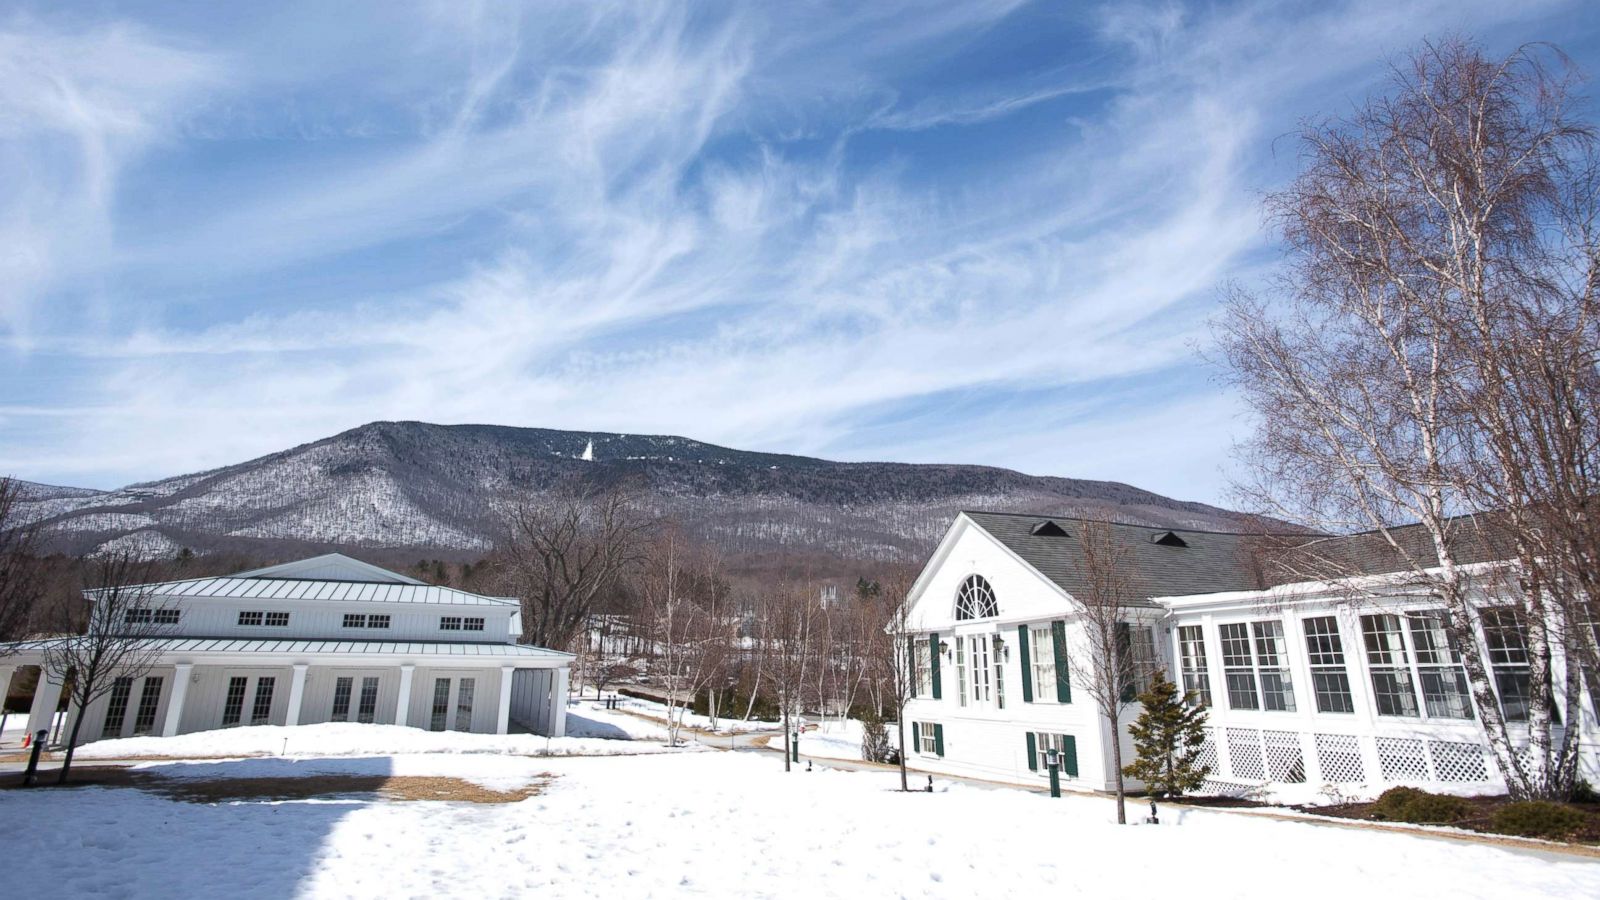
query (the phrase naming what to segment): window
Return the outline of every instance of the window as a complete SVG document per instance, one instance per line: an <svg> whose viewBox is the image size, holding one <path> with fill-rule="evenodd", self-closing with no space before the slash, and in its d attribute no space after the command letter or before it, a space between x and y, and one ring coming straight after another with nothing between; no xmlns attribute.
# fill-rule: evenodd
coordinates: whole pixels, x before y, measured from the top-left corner
<svg viewBox="0 0 1600 900"><path fill-rule="evenodd" d="M373 614L368 617L368 627L375 629L389 629L391 617L387 614Z"/></svg>
<svg viewBox="0 0 1600 900"><path fill-rule="evenodd" d="M928 640L918 635L912 642L912 646L915 659L916 691L916 696L932 696L932 649Z"/></svg>
<svg viewBox="0 0 1600 900"><path fill-rule="evenodd" d="M1408 625L1426 713L1429 717L1469 719L1474 718L1460 651L1445 628L1444 610L1432 610L1408 614Z"/></svg>
<svg viewBox="0 0 1600 900"><path fill-rule="evenodd" d="M373 723L375 719L379 681L377 677L363 677L357 721L361 723Z"/></svg>
<svg viewBox="0 0 1600 900"><path fill-rule="evenodd" d="M234 677L229 680L228 690L226 696L222 721L222 726L236 725L240 723L248 679L244 677Z"/></svg>
<svg viewBox="0 0 1600 900"><path fill-rule="evenodd" d="M342 627L349 628L363 628L367 627L367 616L363 614L352 614L346 613L343 617Z"/></svg>
<svg viewBox="0 0 1600 900"><path fill-rule="evenodd" d="M340 677L336 679L331 720L337 722L348 722L353 683L353 677Z"/></svg>
<svg viewBox="0 0 1600 900"><path fill-rule="evenodd" d="M113 683L102 733L106 737L119 737L125 720L133 679L126 677L118 677Z"/></svg>
<svg viewBox="0 0 1600 900"><path fill-rule="evenodd" d="M1259 679L1263 708L1270 711L1296 711L1285 641L1281 621L1270 620L1251 623L1256 642Z"/></svg>
<svg viewBox="0 0 1600 900"><path fill-rule="evenodd" d="M991 702L991 693L989 640L988 636L976 635L965 638L969 648L972 673L972 693L971 698L974 705Z"/></svg>
<svg viewBox="0 0 1600 900"><path fill-rule="evenodd" d="M240 626L258 626L262 625L264 613L260 611L239 611L237 624Z"/></svg>
<svg viewBox="0 0 1600 900"><path fill-rule="evenodd" d="M455 722L455 730L462 731L471 731L471 726L475 688L475 678L463 678L458 680Z"/></svg>
<svg viewBox="0 0 1600 900"><path fill-rule="evenodd" d="M1116 636L1123 669L1128 675L1128 682L1124 688L1124 699L1130 701L1136 696L1148 689L1157 665L1152 628L1145 626L1138 626L1125 622L1118 623Z"/></svg>
<svg viewBox="0 0 1600 900"><path fill-rule="evenodd" d="M1373 614L1361 616L1363 634L1378 715L1415 717L1419 714L1410 670L1398 616L1390 614Z"/></svg>
<svg viewBox="0 0 1600 900"><path fill-rule="evenodd" d="M348 613L343 616L343 628L360 628L387 629L390 625L390 616L386 614L352 614ZM441 620L441 628L445 628L443 620Z"/></svg>
<svg viewBox="0 0 1600 900"><path fill-rule="evenodd" d="M956 607L956 619L963 620L993 617L998 614L997 604L993 590L987 581L981 576L974 574L966 579L959 588Z"/></svg>
<svg viewBox="0 0 1600 900"><path fill-rule="evenodd" d="M485 630L485 619L481 617L467 617L462 620L462 630L469 631L476 631L480 632Z"/></svg>
<svg viewBox="0 0 1600 900"><path fill-rule="evenodd" d="M126 624L149 624L166 625L177 624L180 617L179 610L172 608L159 608L155 609L140 606L127 608L124 613L124 620Z"/></svg>
<svg viewBox="0 0 1600 900"><path fill-rule="evenodd" d="M1303 626L1311 674L1313 694L1318 712L1329 713L1354 713L1353 700L1337 620L1333 615L1303 619Z"/></svg>
<svg viewBox="0 0 1600 900"><path fill-rule="evenodd" d="M1243 623L1229 623L1220 626L1220 631L1225 677L1230 709L1258 709L1260 705L1252 663L1251 644L1247 625Z"/></svg>
<svg viewBox="0 0 1600 900"><path fill-rule="evenodd" d="M1193 702L1202 707L1208 707L1212 704L1206 654L1201 626L1191 625L1178 627L1178 637L1181 674L1186 695L1192 694Z"/></svg>
<svg viewBox="0 0 1600 900"><path fill-rule="evenodd" d="M1029 636L1031 645L1030 662L1032 669L1034 699L1037 703L1056 699L1056 674L1054 644L1050 629L1045 629L1030 629Z"/></svg>
<svg viewBox="0 0 1600 900"><path fill-rule="evenodd" d="M431 707L430 724L430 731L445 731L446 719L449 709L449 700L450 680L446 678L437 678L434 685L434 694Z"/></svg>
<svg viewBox="0 0 1600 900"><path fill-rule="evenodd" d="M268 612L265 616L264 624L269 627L285 627L289 624L290 614L287 612Z"/></svg>
<svg viewBox="0 0 1600 900"><path fill-rule="evenodd" d="M262 725L269 724L275 683L275 677L262 677L257 679L250 725Z"/></svg>
<svg viewBox="0 0 1600 900"><path fill-rule="evenodd" d="M458 631L462 629L462 617L456 616L445 616L440 618L440 630L451 631Z"/></svg>
<svg viewBox="0 0 1600 900"><path fill-rule="evenodd" d="M937 735L936 730L938 726L932 723L918 723L917 727L919 752L925 755L938 755Z"/></svg>
<svg viewBox="0 0 1600 900"><path fill-rule="evenodd" d="M144 679L138 708L134 722L133 734L138 735L148 734L153 730L164 679L159 676L149 676Z"/></svg>
<svg viewBox="0 0 1600 900"><path fill-rule="evenodd" d="M955 657L957 677L957 690L958 704L965 707L968 703L967 685L966 640L958 636L953 638L955 646Z"/></svg>
<svg viewBox="0 0 1600 900"><path fill-rule="evenodd" d="M1035 733L1033 742L1035 751L1034 767L1039 775L1049 776L1049 752L1054 749L1057 754L1058 773L1070 777L1077 777L1078 771L1074 738L1066 735L1047 733Z"/></svg>
<svg viewBox="0 0 1600 900"><path fill-rule="evenodd" d="M1526 629L1518 609L1507 607L1485 609L1482 613L1483 630L1495 681L1505 719L1509 721L1525 721L1528 717L1531 695Z"/></svg>
<svg viewBox="0 0 1600 900"><path fill-rule="evenodd" d="M997 709L1005 709L1004 690L1004 663L1002 651L1003 643L997 635L994 639L994 693Z"/></svg>

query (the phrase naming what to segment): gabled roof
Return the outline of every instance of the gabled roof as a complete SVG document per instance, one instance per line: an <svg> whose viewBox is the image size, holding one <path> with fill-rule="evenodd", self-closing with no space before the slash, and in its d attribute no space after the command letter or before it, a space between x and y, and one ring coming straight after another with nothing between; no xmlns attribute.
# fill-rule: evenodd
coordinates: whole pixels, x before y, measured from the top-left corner
<svg viewBox="0 0 1600 900"><path fill-rule="evenodd" d="M319 556L238 573L230 577L237 578L261 578L391 584L423 585L422 581L354 559L339 553L331 553Z"/></svg>
<svg viewBox="0 0 1600 900"><path fill-rule="evenodd" d="M1260 566L1252 552L1257 536L1108 523L1113 539L1125 544L1133 567L1133 586L1136 596L1147 597L1264 588ZM1088 592L1080 528L1072 528L1073 519L1026 514L967 511L963 515L1061 589L1077 597ZM1063 525L1064 535L1056 535L1053 528L1036 534L1039 525L1046 520ZM1157 541L1169 533L1182 540L1183 547Z"/></svg>

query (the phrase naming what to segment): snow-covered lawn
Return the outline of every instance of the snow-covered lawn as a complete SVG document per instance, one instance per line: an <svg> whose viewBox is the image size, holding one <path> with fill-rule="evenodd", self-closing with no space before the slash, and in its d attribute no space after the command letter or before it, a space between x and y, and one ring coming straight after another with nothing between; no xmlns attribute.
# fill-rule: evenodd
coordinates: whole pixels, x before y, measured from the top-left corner
<svg viewBox="0 0 1600 900"><path fill-rule="evenodd" d="M775 730L781 730L781 723L761 720L744 720L737 717L720 716L717 720L713 729L710 717L684 710L682 722L689 727L723 734L744 733ZM619 695L619 708L664 721L668 718L668 710L665 704L633 697Z"/></svg>
<svg viewBox="0 0 1600 900"><path fill-rule="evenodd" d="M1101 897L1492 898L1600 897L1600 862L1519 852L1495 846L1209 811L1167 811L1169 825L1117 827L1109 800L1096 797L1063 798L954 786L932 794L893 792L893 774L783 771L776 755L707 752L624 758L550 758L404 754L368 759L147 763L150 773L216 778L331 771L465 777L502 789L554 775L543 794L509 804L382 800L366 795L294 801L190 803L130 788L43 789L0 793L7 820L7 896L248 897L628 897L694 895L724 897L989 897L1057 895Z"/></svg>

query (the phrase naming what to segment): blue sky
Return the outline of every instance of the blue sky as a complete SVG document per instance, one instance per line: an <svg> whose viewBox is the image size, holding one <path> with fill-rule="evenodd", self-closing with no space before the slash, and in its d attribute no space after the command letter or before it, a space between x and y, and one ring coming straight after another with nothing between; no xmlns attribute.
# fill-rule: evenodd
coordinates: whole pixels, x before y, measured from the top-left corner
<svg viewBox="0 0 1600 900"><path fill-rule="evenodd" d="M1121 480L1187 499L1224 501L1230 445L1249 424L1197 357L1223 281L1257 282L1279 259L1257 205L1296 165L1289 133L1302 118L1342 110L1382 84L1385 62L1427 36L1464 32L1502 53L1525 41L1554 40L1591 73L1600 73L1600 9L1582 2L1122 3L416 3L128 4L105 1L0 6L0 406L0 471L44 482L106 487L236 462L381 418L686 435L732 446L854 459L987 463L1038 473Z"/></svg>

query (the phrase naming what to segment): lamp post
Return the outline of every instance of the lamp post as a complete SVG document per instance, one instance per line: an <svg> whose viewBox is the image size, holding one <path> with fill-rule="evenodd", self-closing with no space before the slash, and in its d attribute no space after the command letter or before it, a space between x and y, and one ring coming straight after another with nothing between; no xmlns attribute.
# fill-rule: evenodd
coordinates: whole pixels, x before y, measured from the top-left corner
<svg viewBox="0 0 1600 900"><path fill-rule="evenodd" d="M1061 798L1059 777L1060 751L1054 748L1046 750L1046 760L1050 786L1050 794L1052 798Z"/></svg>

